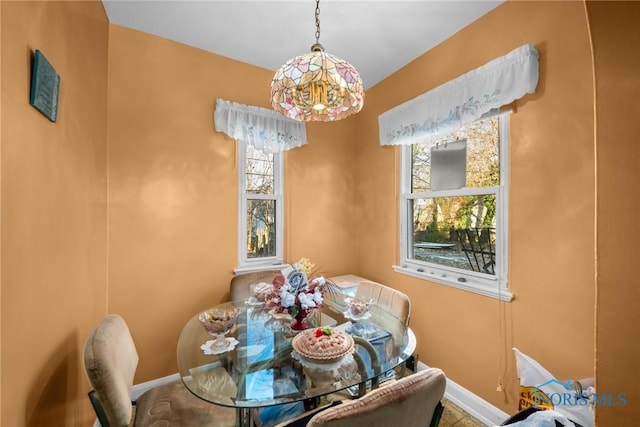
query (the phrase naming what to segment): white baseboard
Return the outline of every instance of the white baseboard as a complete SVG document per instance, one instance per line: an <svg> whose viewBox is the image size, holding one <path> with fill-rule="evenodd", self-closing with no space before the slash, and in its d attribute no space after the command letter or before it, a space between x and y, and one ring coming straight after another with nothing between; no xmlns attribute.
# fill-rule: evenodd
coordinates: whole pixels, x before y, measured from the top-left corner
<svg viewBox="0 0 640 427"><path fill-rule="evenodd" d="M447 377L447 383L445 393L445 397L450 401L481 422L489 426L498 426L510 417L509 415L458 384ZM418 370L426 369L429 367L420 361L418 364Z"/></svg>

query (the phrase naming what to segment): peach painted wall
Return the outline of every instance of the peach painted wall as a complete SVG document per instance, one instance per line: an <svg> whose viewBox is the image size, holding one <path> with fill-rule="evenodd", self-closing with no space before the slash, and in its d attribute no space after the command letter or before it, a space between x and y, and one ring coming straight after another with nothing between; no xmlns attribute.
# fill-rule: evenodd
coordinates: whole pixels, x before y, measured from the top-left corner
<svg viewBox="0 0 640 427"><path fill-rule="evenodd" d="M518 385L511 348L515 346L537 360L560 379L594 377L594 339L593 334L595 286L594 253L594 162L593 80L588 29L584 6L581 2L507 2L420 57L367 92L367 105L358 118L358 168L357 195L359 226L359 274L407 292L413 302L411 324L417 335L420 360L431 366L441 367L452 380L508 413L516 411ZM516 299L509 303L394 273L391 266L399 262L398 173L398 148L379 146L377 116L385 111L508 52L525 43L533 44L540 53L540 78L536 94L517 100L510 122L509 287ZM504 383L503 392L496 391L499 383Z"/></svg>
<svg viewBox="0 0 640 427"><path fill-rule="evenodd" d="M355 272L408 292L414 302L412 325L418 335L420 360L443 368L450 378L508 412L514 412L517 383L510 346L518 346L561 378L593 376L595 279L594 252L598 254L597 369L598 386L613 392L625 391L633 401L627 408L598 410L598 425L630 425L640 392L625 379L638 377L638 340L635 334L637 291L630 280L635 251L619 252L620 243L638 229L617 228L638 205L617 183L637 181L638 147L620 142L632 141L635 106L628 94L634 83L638 59L618 41L636 37L637 10L598 2L587 3L595 53L597 120L593 118L594 86L586 15L582 2L508 2L368 91L365 109L356 117L337 123L308 125L309 145L286 154L286 259L310 256L327 275ZM129 322L141 356L137 382L175 372L175 343L183 322L198 309L227 298L227 286L236 262L237 242L235 142L213 130L212 115L217 97L268 108L266 91L272 72L109 24L98 2L4 2L0 3L2 62L1 145L1 349L0 424L10 426L86 425L93 416L85 394L88 389L80 350L91 327L107 312L120 312ZM511 118L510 286L517 299L508 304L393 273L390 267L398 261L397 149L378 146L377 118L378 114L525 43L533 43L541 53L541 75L537 93L519 101ZM62 76L59 123L51 124L28 104L30 56L33 49L41 48ZM506 384L504 393L494 391L498 380ZM38 351L25 351L38 338ZM33 321L37 314L46 318L45 325ZM107 193L109 200L109 231L107 236ZM598 244L594 238L596 207Z"/></svg>
<svg viewBox="0 0 640 427"><path fill-rule="evenodd" d="M0 421L1 423L2 403L2 380L1 382L2 374L2 343L1 334L3 322L2 309L2 245L1 241L2 229L2 181L3 183L2 174L2 139L3 131L2 124L3 110L2 103L3 98L2 81L2 71L1 67L2 61L2 56L0 51ZM0 4L0 48L2 45L2 7Z"/></svg>
<svg viewBox="0 0 640 427"><path fill-rule="evenodd" d="M600 392L614 395L613 403L621 403L617 393L625 393L626 406L599 406L596 415L597 426L627 426L638 425L640 400L640 333L638 329L640 318L638 307L640 296L635 269L638 261L640 230L637 220L640 209L637 186L640 181L640 149L638 143L640 109L637 100L640 95L640 80L638 76L640 61L638 25L640 21L640 2L589 2L587 8L592 36L596 77L597 181L597 237L596 385Z"/></svg>
<svg viewBox="0 0 640 427"><path fill-rule="evenodd" d="M1 285L1 336L2 348L0 425L9 427L87 425L94 416L86 396L89 389L82 361L83 343L90 330L106 313L107 276L106 225L107 66L108 23L101 2L2 2L1 41L2 88L1 179L2 230ZM61 76L58 116L57 124L52 123L29 104L31 60L34 49L40 49Z"/></svg>
<svg viewBox="0 0 640 427"><path fill-rule="evenodd" d="M237 265L238 209L235 141L215 130L213 124L215 100L221 98L248 105L268 107L268 91L273 72L111 24L109 44L109 311L122 314L130 326L141 358L136 378L137 382L176 372L175 348L182 327L190 317L202 309L228 299L229 282ZM294 261L303 256L309 257L328 274L347 273L355 262L356 219L354 214L355 150L355 120L307 127L309 145L287 152L285 162L286 260Z"/></svg>

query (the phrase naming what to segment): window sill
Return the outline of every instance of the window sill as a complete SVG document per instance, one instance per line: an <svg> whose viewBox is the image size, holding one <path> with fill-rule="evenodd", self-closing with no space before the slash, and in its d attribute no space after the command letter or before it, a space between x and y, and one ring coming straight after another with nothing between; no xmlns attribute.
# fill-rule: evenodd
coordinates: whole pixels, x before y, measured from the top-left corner
<svg viewBox="0 0 640 427"><path fill-rule="evenodd" d="M420 271L416 268L406 267L395 265L394 264L393 269L395 272L430 281L481 295L509 302L513 299L513 295L506 289L500 289L497 287L489 286L471 281L462 282L446 277L439 276L433 272L426 272Z"/></svg>
<svg viewBox="0 0 640 427"><path fill-rule="evenodd" d="M234 271L235 275L240 274L258 271L270 270L279 271L286 267L291 265L285 263L275 262L273 263L265 263L245 266L237 267Z"/></svg>

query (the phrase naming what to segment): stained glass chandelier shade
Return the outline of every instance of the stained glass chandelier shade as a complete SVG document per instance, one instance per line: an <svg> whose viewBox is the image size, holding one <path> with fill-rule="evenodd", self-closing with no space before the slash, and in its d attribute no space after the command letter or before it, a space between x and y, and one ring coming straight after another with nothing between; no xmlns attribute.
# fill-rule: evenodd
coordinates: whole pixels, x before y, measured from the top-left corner
<svg viewBox="0 0 640 427"><path fill-rule="evenodd" d="M276 71L272 81L271 90L271 102L274 109L289 118L301 121L333 121L342 119L360 111L364 104L364 88L358 72L351 64L325 51L319 41L319 0L316 0L316 42L311 48L311 52L300 55L288 61Z"/></svg>

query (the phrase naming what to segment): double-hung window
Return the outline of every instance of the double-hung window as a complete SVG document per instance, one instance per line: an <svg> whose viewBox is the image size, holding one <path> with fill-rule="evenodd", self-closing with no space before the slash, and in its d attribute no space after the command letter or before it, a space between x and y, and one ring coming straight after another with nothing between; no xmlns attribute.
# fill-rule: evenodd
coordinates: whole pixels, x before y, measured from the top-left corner
<svg viewBox="0 0 640 427"><path fill-rule="evenodd" d="M271 109L237 103L217 98L214 116L215 130L225 134L237 141L239 212L238 266L234 272L239 273L253 270L276 269L283 265L284 239L283 174L284 151L306 145L306 128L304 122L289 119Z"/></svg>
<svg viewBox="0 0 640 427"><path fill-rule="evenodd" d="M507 288L507 215L508 113L496 113L488 114L437 140L432 144L414 144L401 147L400 205L401 231L400 265L393 267L396 271L504 300L511 300L511 295Z"/></svg>
<svg viewBox="0 0 640 427"><path fill-rule="evenodd" d="M400 263L393 267L395 271L507 301L513 298L507 287L508 177L508 112L498 113L500 109L535 91L539 79L538 52L531 44L525 44L512 51L389 110L378 116L380 145L401 145L400 187Z"/></svg>
<svg viewBox="0 0 640 427"><path fill-rule="evenodd" d="M239 267L239 271L268 268L282 264L283 256L283 235L284 231L283 212L283 152L266 153L249 144L238 140L239 200Z"/></svg>

